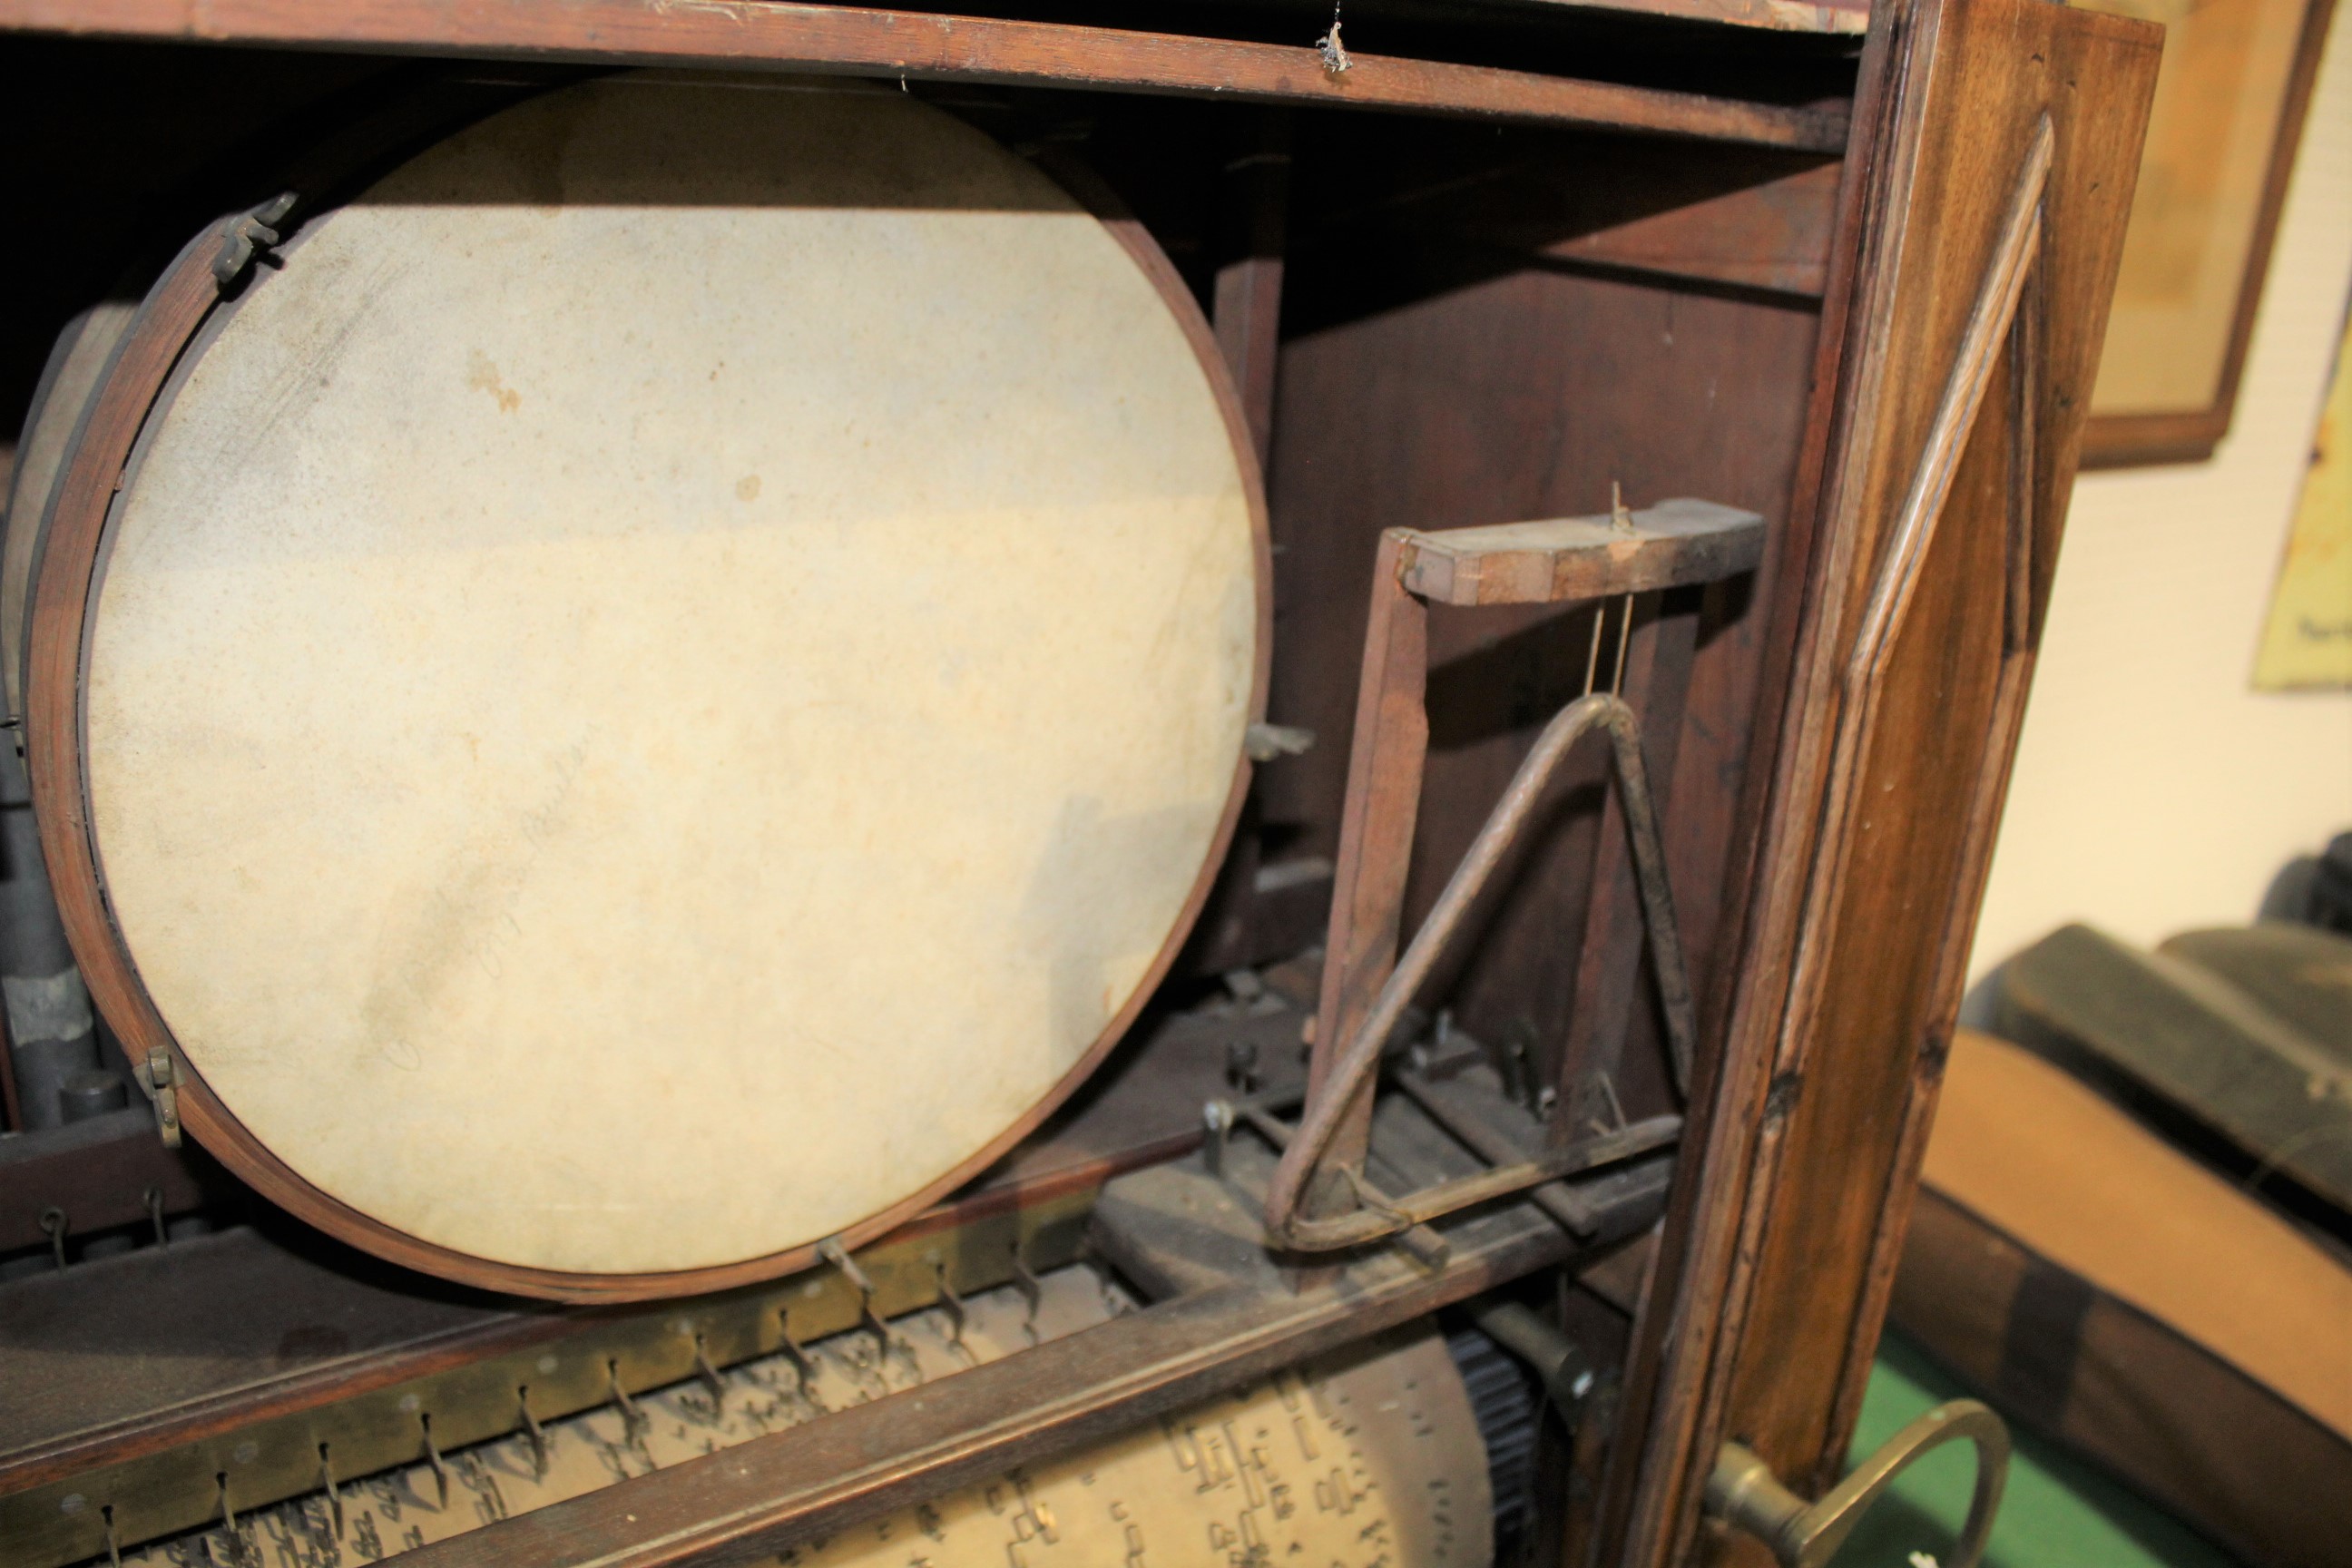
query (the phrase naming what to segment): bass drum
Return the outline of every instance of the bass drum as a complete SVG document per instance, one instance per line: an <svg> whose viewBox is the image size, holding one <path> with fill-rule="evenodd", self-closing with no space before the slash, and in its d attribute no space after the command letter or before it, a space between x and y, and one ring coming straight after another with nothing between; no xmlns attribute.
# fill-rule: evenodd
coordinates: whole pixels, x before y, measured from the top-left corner
<svg viewBox="0 0 2352 1568"><path fill-rule="evenodd" d="M488 1288L577 1300L709 1289L802 1267L827 1237L856 1246L978 1173L1066 1097L1130 1023L1185 936L1233 830L1265 683L1268 601L1263 498L1234 400L1197 308L1153 243L958 120L889 87L635 76L576 84L504 110L418 154L238 275L231 225L198 237L140 308L64 458L34 573L24 692L36 805L67 925L93 995L134 1058L167 1068L185 1128L262 1194L321 1228L396 1262Z"/></svg>

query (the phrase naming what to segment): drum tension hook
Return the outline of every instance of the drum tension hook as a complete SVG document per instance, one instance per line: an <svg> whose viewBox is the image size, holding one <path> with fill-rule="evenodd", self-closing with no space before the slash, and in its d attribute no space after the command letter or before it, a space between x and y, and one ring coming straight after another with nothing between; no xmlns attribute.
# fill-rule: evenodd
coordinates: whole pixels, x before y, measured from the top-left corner
<svg viewBox="0 0 2352 1568"><path fill-rule="evenodd" d="M133 1061L133 1075L142 1091L152 1100L157 1115L159 1132L165 1148L177 1149L181 1144L181 1131L175 1089L181 1079L168 1050L161 1047L151 1048L143 1061Z"/></svg>
<svg viewBox="0 0 2352 1568"><path fill-rule="evenodd" d="M283 241L282 226L297 205L299 195L289 190L229 219L212 268L217 287L224 294L235 287L255 262Z"/></svg>
<svg viewBox="0 0 2352 1568"><path fill-rule="evenodd" d="M875 1308L876 1286L851 1257L837 1235L820 1243L819 1255L838 1268L859 1295L861 1321L875 1341L877 1369L887 1365L894 1346L887 1322L880 1317Z"/></svg>
<svg viewBox="0 0 2352 1568"><path fill-rule="evenodd" d="M231 1505L227 1472L216 1472L217 1507L221 1526L233 1546L242 1545L241 1528Z"/></svg>
<svg viewBox="0 0 2352 1568"><path fill-rule="evenodd" d="M701 1332L694 1332L692 1338L695 1374L708 1391L719 1414L723 1415L726 1393L726 1385L722 1375L710 1360L707 1351L705 1337Z"/></svg>
<svg viewBox="0 0 2352 1568"><path fill-rule="evenodd" d="M1042 1342L1036 1325L1044 1294L1042 1281L1026 1262L1020 1241L1016 1238L1011 1245L1011 1259L1015 1277L1014 1283L1026 1301L1026 1311L1023 1326L1024 1333L1033 1346Z"/></svg>
<svg viewBox="0 0 2352 1568"><path fill-rule="evenodd" d="M335 1538L340 1541L345 1533L345 1518L344 1502L331 1462L330 1445L323 1442L318 1445L320 1485L326 1496Z"/></svg>
<svg viewBox="0 0 2352 1568"><path fill-rule="evenodd" d="M448 1506L449 1491L449 1474L447 1466L433 1436L430 1414L421 1414L420 1418L425 1458L433 1471L436 1484L439 1508L446 1511Z"/></svg>
<svg viewBox="0 0 2352 1568"><path fill-rule="evenodd" d="M934 1272L938 1304L948 1317L950 1326L947 1342L971 1363L977 1364L977 1359L965 1342L967 1311L964 1302L952 1285L947 1263L940 1253L935 1250L926 1254Z"/></svg>
<svg viewBox="0 0 2352 1568"><path fill-rule="evenodd" d="M540 1479L545 1479L549 1467L548 1440L543 1428L530 1409L527 1384L517 1387L520 1421L532 1453L534 1473Z"/></svg>
<svg viewBox="0 0 2352 1568"><path fill-rule="evenodd" d="M617 1359L608 1360L608 1379L611 1402L621 1413L625 1431L634 1441L641 1428L649 1424L646 1417L624 1386L619 1374Z"/></svg>
<svg viewBox="0 0 2352 1568"><path fill-rule="evenodd" d="M803 1401L818 1413L826 1413L827 1407L814 1388L816 1369L812 1357L793 1332L790 1318L790 1308L779 1308L782 1352L793 1362L798 1380L798 1393Z"/></svg>

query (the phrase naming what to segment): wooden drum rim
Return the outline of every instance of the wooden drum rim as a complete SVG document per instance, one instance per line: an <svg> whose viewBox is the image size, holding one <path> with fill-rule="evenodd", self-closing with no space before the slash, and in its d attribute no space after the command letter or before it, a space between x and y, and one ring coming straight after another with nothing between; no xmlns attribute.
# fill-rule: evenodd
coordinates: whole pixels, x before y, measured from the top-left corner
<svg viewBox="0 0 2352 1568"><path fill-rule="evenodd" d="M120 491L142 433L178 365L225 299L212 262L237 214L201 231L166 269L135 314L61 470L55 507L33 564L27 654L24 675L24 741L38 830L66 932L91 997L135 1064L162 1049L172 1061L181 1121L228 1170L273 1204L316 1228L391 1263L471 1287L567 1302L636 1300L718 1290L791 1274L817 1261L818 1242L731 1263L659 1273L582 1273L499 1262L425 1241L362 1213L299 1175L238 1121L181 1049L149 993L111 914L90 828L84 702L99 573ZM1263 479L1235 387L1198 302L1144 226L1084 166L1061 160L1034 163L1103 225L1146 276L1181 329L1205 374L1242 474L1253 543L1255 645L1247 721L1263 720L1270 671L1272 614L1271 552ZM1124 1006L1043 1098L971 1156L909 1195L832 1237L853 1248L901 1226L998 1162L1067 1100L1129 1030L1189 938L1228 853L1253 771L1246 754L1240 756L1204 860L1175 922Z"/></svg>

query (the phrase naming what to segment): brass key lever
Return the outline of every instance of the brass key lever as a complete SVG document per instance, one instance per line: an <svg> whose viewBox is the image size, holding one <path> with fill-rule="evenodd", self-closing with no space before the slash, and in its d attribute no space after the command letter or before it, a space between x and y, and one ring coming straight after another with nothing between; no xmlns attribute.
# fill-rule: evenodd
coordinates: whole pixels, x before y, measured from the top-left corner
<svg viewBox="0 0 2352 1568"><path fill-rule="evenodd" d="M1985 1550L2005 1482L2011 1445L2005 1425L1992 1410L1978 1401L1963 1399L1942 1404L1910 1423L1818 1501L1809 1503L1781 1484L1762 1458L1740 1443L1725 1443L1705 1489L1706 1511L1761 1540L1786 1568L1823 1568L1902 1470L1935 1448L1965 1437L1978 1448L1975 1489L1958 1545L1947 1568L1975 1568Z"/></svg>

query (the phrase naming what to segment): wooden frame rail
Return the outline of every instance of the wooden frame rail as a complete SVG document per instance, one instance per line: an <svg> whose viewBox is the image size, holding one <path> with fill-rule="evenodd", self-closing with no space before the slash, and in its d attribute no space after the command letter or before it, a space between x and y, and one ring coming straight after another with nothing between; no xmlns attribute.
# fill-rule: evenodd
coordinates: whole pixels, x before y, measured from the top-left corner
<svg viewBox="0 0 2352 1568"><path fill-rule="evenodd" d="M622 65L805 70L1169 93L1544 122L1831 153L1844 152L1848 119L1843 110L1776 105L1462 64L1350 54L1345 69L1328 68L1318 48L1117 29L762 0L691 6L641 0L0 0L0 30L97 37Z"/></svg>

